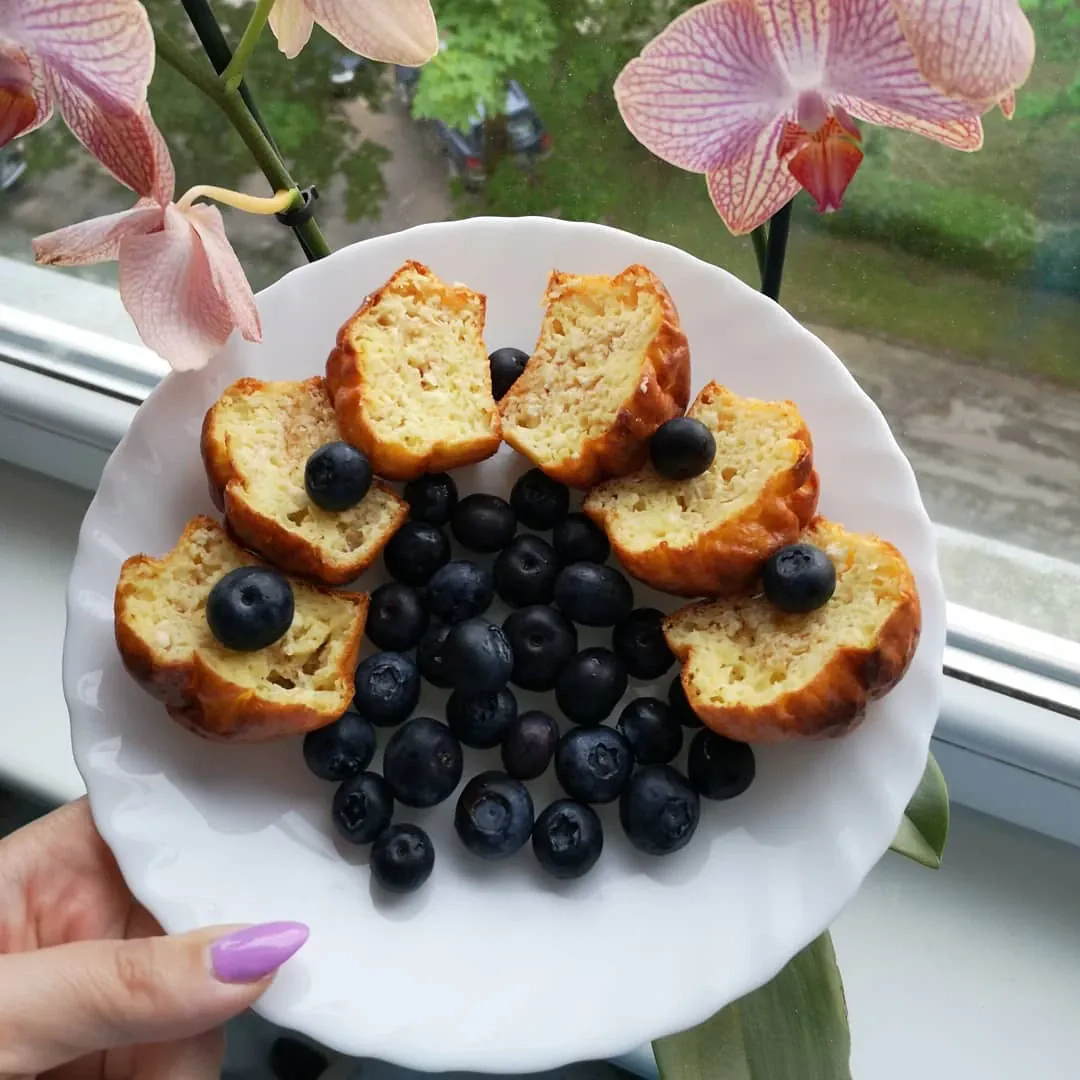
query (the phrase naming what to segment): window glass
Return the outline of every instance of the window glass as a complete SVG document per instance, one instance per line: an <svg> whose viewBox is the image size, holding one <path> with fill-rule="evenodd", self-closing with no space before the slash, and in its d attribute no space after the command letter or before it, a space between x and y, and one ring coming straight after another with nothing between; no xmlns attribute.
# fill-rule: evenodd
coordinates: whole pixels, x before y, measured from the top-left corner
<svg viewBox="0 0 1080 1080"><path fill-rule="evenodd" d="M884 411L915 466L930 513L942 528L943 565L952 599L1068 637L1080 638L1080 95L1080 6L1067 0L1030 0L1027 6L1040 45L1036 65L1011 121L995 109L985 117L985 148L963 154L914 135L863 126L865 158L838 214L819 215L805 192L796 198L782 302L831 345ZM266 32L249 64L249 87L298 182L318 185L318 218L334 247L423 222L477 214L544 214L603 222L677 245L759 285L752 245L729 234L709 202L702 178L663 163L630 136L613 102L612 83L626 61L690 3L680 0L524 0L436 0L443 44L436 66L417 71L360 61L318 28L297 58L286 62ZM0 256L29 261L32 235L130 205L128 197L56 122L0 151ZM266 193L243 145L217 111L165 64L158 62L150 102L177 166L177 192L201 182ZM225 211L228 232L256 290L304 261L298 246L273 220ZM503 113L454 98L454 79L500 50L519 59L495 71ZM153 24L199 53L181 5L172 0L146 0ZM230 42L239 41L251 5L219 2L213 8ZM116 265L111 263L72 271L115 284Z"/></svg>

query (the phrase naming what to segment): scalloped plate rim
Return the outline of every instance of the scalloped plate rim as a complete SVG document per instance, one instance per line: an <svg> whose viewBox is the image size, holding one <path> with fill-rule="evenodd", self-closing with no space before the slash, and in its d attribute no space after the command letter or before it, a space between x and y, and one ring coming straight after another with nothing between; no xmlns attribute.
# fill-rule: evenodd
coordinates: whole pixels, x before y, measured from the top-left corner
<svg viewBox="0 0 1080 1080"><path fill-rule="evenodd" d="M501 1042L478 1053L474 1044L453 1049L362 1031L346 1038L342 1030L349 1026L339 1015L298 1023L290 1005L271 994L256 1006L256 1011L280 1026L302 1030L328 1047L353 1055L379 1057L406 1067L429 1071L458 1069L521 1072L551 1068L577 1060L609 1058L631 1051L642 1043L701 1022L725 1004L765 983L796 953L832 923L887 848L921 773L910 768L910 789L886 793L887 806L871 835L862 837L857 857L843 862L848 877L835 885L826 921L817 920L783 936L761 962L735 979L715 979L692 1001L680 1001L654 1015L650 1031L630 1031L616 1025L594 1037L582 1036L568 1044ZM941 696L940 660L944 646L944 596L934 554L932 525L921 502L915 476L882 415L831 350L784 311L723 270L672 246L593 223L527 217L523 218L476 218L420 225L399 233L373 238L334 253L320 263L294 269L258 295L260 311L266 312L278 294L287 295L308 277L354 261L361 250L375 259L384 252L437 233L567 231L603 246L612 236L640 246L642 263L664 252L696 271L722 275L730 286L772 306L774 314L814 344L814 350L830 368L847 407L857 408L877 441L905 468L904 512L915 520L929 546L929 558L917 566L925 626L914 669L928 654L937 658L936 673L922 681L925 714L936 718ZM117 859L131 889L170 933L190 929L198 922L167 898L152 894L139 874L133 847L116 826L110 793L98 787L98 767L89 762L95 744L77 686L84 674L71 627L83 619L81 592L93 575L96 540L92 533L106 497L123 472L126 449L147 424L155 403L165 398L176 380L192 377L173 373L154 389L110 458L82 526L68 592L69 628L64 647L64 688L72 720L72 739L77 765L85 781L95 822ZM924 721L917 740L928 750L933 719ZM695 375L692 386L695 394L704 380ZM236 347L236 334L225 350Z"/></svg>

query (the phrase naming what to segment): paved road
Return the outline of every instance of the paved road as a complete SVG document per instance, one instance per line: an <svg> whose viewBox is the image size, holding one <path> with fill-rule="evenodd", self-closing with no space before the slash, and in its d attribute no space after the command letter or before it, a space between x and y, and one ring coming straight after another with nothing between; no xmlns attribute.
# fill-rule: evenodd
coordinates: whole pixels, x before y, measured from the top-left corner
<svg viewBox="0 0 1080 1080"><path fill-rule="evenodd" d="M951 360L844 331L812 327L840 357L882 409L916 469L927 506L936 521L1080 563L1080 393L1045 382Z"/></svg>

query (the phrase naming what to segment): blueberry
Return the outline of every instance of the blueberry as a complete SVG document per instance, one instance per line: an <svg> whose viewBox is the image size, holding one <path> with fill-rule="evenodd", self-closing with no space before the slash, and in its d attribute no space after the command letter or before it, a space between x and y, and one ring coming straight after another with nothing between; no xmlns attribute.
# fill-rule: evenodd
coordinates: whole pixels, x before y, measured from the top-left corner
<svg viewBox="0 0 1080 1080"><path fill-rule="evenodd" d="M629 674L637 678L648 680L656 679L667 671L674 662L674 657L667 645L663 632L663 612L652 608L640 608L632 611L626 618L616 625L613 635L613 649L626 665Z"/></svg>
<svg viewBox="0 0 1080 1080"><path fill-rule="evenodd" d="M513 654L508 638L500 626L482 618L473 618L454 625L446 640L444 654L447 667L456 688L466 695L493 693L506 685L513 669Z"/></svg>
<svg viewBox="0 0 1080 1080"><path fill-rule="evenodd" d="M354 706L361 716L378 726L394 726L406 720L418 703L421 689L420 675L417 666L409 656L398 652L381 652L365 659L357 668L355 681Z"/></svg>
<svg viewBox="0 0 1080 1080"><path fill-rule="evenodd" d="M398 824L385 829L377 839L372 849L370 864L374 878L388 891L403 893L414 891L424 884L430 876L434 865L434 849L428 834L418 826L410 824Z"/></svg>
<svg viewBox="0 0 1080 1080"><path fill-rule="evenodd" d="M447 704L447 721L451 731L464 745L477 749L490 749L499 745L517 717L517 702L512 692L505 687L493 693L469 695L456 691L451 695Z"/></svg>
<svg viewBox="0 0 1080 1080"><path fill-rule="evenodd" d="M386 569L392 578L406 585L419 586L426 584L435 572L449 561L451 553L449 540L439 528L422 521L406 521L391 538L384 550L384 561Z"/></svg>
<svg viewBox="0 0 1080 1080"><path fill-rule="evenodd" d="M628 680L624 665L611 651L602 647L584 649L564 665L557 678L555 688L557 704L567 718L579 724L599 724L610 714L626 691Z"/></svg>
<svg viewBox="0 0 1080 1080"><path fill-rule="evenodd" d="M478 493L467 496L457 506L451 518L451 530L454 536L465 548L482 553L492 553L501 549L513 538L516 528L515 514L507 501L495 495Z"/></svg>
<svg viewBox="0 0 1080 1080"><path fill-rule="evenodd" d="M636 762L642 765L667 763L674 759L681 749L683 738L682 729L669 706L659 699L646 697L634 700L624 708L616 724L616 729L626 737L632 748Z"/></svg>
<svg viewBox="0 0 1080 1080"><path fill-rule="evenodd" d="M537 818L532 835L533 850L541 866L556 878L567 880L581 877L593 867L600 857L603 846L603 833L600 819L590 806L567 799L560 799L548 806Z"/></svg>
<svg viewBox="0 0 1080 1080"><path fill-rule="evenodd" d="M612 626L629 616L633 605L633 590L626 578L613 567L589 562L578 562L565 567L559 573L555 583L554 600L567 617L578 624L597 627Z"/></svg>
<svg viewBox="0 0 1080 1080"><path fill-rule="evenodd" d="M567 516L569 510L570 492L566 485L548 476L539 469L532 469L518 478L511 491L510 504L520 522L528 528L542 531L552 529Z"/></svg>
<svg viewBox="0 0 1080 1080"><path fill-rule="evenodd" d="M750 786L755 776L755 758L750 746L708 730L703 730L696 733L690 744L687 762L687 773L691 784L703 797L715 800L726 800L740 795Z"/></svg>
<svg viewBox="0 0 1080 1080"><path fill-rule="evenodd" d="M561 613L546 605L533 605L511 613L504 622L503 628L511 645L514 659L511 681L524 689L536 691L548 691L554 688L559 673L563 667L577 652L578 636L576 628Z"/></svg>
<svg viewBox="0 0 1080 1080"><path fill-rule="evenodd" d="M344 780L361 772L368 767L374 755L376 744L376 737L373 725L350 708L334 723L308 733L303 740L303 753L306 764L313 774L323 780L334 781Z"/></svg>
<svg viewBox="0 0 1080 1080"><path fill-rule="evenodd" d="M670 854L684 847L691 839L697 827L700 815L700 801L697 793L682 774L669 765L644 766L631 778L620 798L619 815L621 824L632 845L647 854L656 855Z"/></svg>
<svg viewBox="0 0 1080 1080"><path fill-rule="evenodd" d="M363 772L346 780L335 793L332 806L332 818L339 834L347 841L357 844L370 844L390 823L393 811L393 794L389 786L382 776L372 772Z"/></svg>
<svg viewBox="0 0 1080 1080"><path fill-rule="evenodd" d="M336 441L321 446L310 455L306 462L304 478L307 494L314 504L324 510L338 512L346 510L360 503L370 490L373 474L369 459L362 451L343 441Z"/></svg>
<svg viewBox="0 0 1080 1080"><path fill-rule="evenodd" d="M523 535L515 538L501 551L495 560L493 568L493 578L496 591L503 600L514 606L551 603L558 567L554 551L546 541L534 535Z"/></svg>
<svg viewBox="0 0 1080 1080"><path fill-rule="evenodd" d="M715 438L707 426L693 417L682 416L668 420L655 431L649 442L650 458L655 469L661 475L672 480L686 480L700 475L707 471L715 458L716 450Z"/></svg>
<svg viewBox="0 0 1080 1080"><path fill-rule="evenodd" d="M766 599L786 613L807 613L822 607L834 594L836 582L835 566L824 551L810 544L800 543L784 547L767 560L762 572L762 584Z"/></svg>
<svg viewBox="0 0 1080 1080"><path fill-rule="evenodd" d="M426 474L407 483L404 488L404 497L410 508L410 516L412 520L424 522L436 526L442 526L448 523L458 500L457 484L447 472L432 474Z"/></svg>
<svg viewBox="0 0 1080 1080"><path fill-rule="evenodd" d="M468 782L460 795L455 812L455 828L466 849L485 859L501 859L512 855L522 847L529 838L534 824L534 810L531 797L523 784L498 771L488 771L478 775Z"/></svg>
<svg viewBox="0 0 1080 1080"><path fill-rule="evenodd" d="M455 623L482 614L489 606L494 596L494 588L491 573L474 562L466 560L453 560L435 572L428 584L426 595L428 609L432 617L447 623Z"/></svg>
<svg viewBox="0 0 1080 1080"><path fill-rule="evenodd" d="M632 772L634 757L630 744L622 734L606 726L572 729L560 739L555 755L555 770L559 783L571 798L584 803L608 803L618 798Z"/></svg>
<svg viewBox="0 0 1080 1080"><path fill-rule="evenodd" d="M502 762L507 773L517 780L530 780L539 778L546 770L554 754L559 738L558 726L551 716L539 710L533 710L521 714L507 729L501 747Z"/></svg>
<svg viewBox="0 0 1080 1080"><path fill-rule="evenodd" d="M369 639L380 649L403 651L416 647L428 624L428 614L419 591L411 586L395 582L389 582L378 587L371 593L366 623L366 632Z"/></svg>
<svg viewBox="0 0 1080 1080"><path fill-rule="evenodd" d="M514 347L503 347L492 352L489 357L493 397L497 401L503 397L524 371L530 355Z"/></svg>
<svg viewBox="0 0 1080 1080"><path fill-rule="evenodd" d="M697 715L689 704L681 679L681 675L676 675L669 686L668 697L668 702L673 714L682 726L689 728L699 728L703 726L703 722Z"/></svg>
<svg viewBox="0 0 1080 1080"><path fill-rule="evenodd" d="M412 808L427 808L444 801L457 787L463 771L462 747L446 725L430 717L420 716L409 721L395 732L387 743L383 763L383 774L398 801Z"/></svg>
<svg viewBox="0 0 1080 1080"><path fill-rule="evenodd" d="M610 554L610 544L603 530L583 513L572 513L554 527L551 540L561 567L577 562L604 563Z"/></svg>
<svg viewBox="0 0 1080 1080"><path fill-rule="evenodd" d="M417 663L422 677L435 687L446 689L453 685L453 680L447 667L444 652L446 640L452 627L448 624L434 624L426 631L417 648Z"/></svg>
<svg viewBox="0 0 1080 1080"><path fill-rule="evenodd" d="M293 592L287 579L278 571L263 567L247 566L232 570L215 583L209 594L206 605L206 618L210 631L220 644L235 651L250 652L267 647L282 637L291 626L295 610Z"/></svg>

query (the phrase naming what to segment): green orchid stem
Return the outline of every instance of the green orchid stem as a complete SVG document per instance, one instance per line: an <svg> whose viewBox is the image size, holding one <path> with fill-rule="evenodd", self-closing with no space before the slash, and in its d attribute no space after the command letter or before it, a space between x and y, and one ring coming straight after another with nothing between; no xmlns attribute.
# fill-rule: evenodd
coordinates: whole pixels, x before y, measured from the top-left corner
<svg viewBox="0 0 1080 1080"><path fill-rule="evenodd" d="M228 91L220 74L226 70L232 58L232 53L221 29L206 0L183 0L184 9L213 68L212 72L203 67L180 45L161 33L157 34L159 56L222 109L247 146L259 167L274 189L296 190L298 186L291 176L245 84L241 81L236 90ZM291 227L308 261L314 261L330 254L331 250L315 218ZM298 208L304 204L298 191L294 205Z"/></svg>
<svg viewBox="0 0 1080 1080"><path fill-rule="evenodd" d="M251 16L238 45L221 76L227 90L232 91L237 90L242 82L248 61L268 20L275 0L257 0L255 9Z"/></svg>
<svg viewBox="0 0 1080 1080"><path fill-rule="evenodd" d="M768 229L766 225L762 224L753 230L750 234L758 269L759 279L763 284L766 262L767 240Z"/></svg>
<svg viewBox="0 0 1080 1080"><path fill-rule="evenodd" d="M763 268L761 293L778 302L782 280L789 234L792 209L793 204L789 202L774 215L770 221Z"/></svg>

